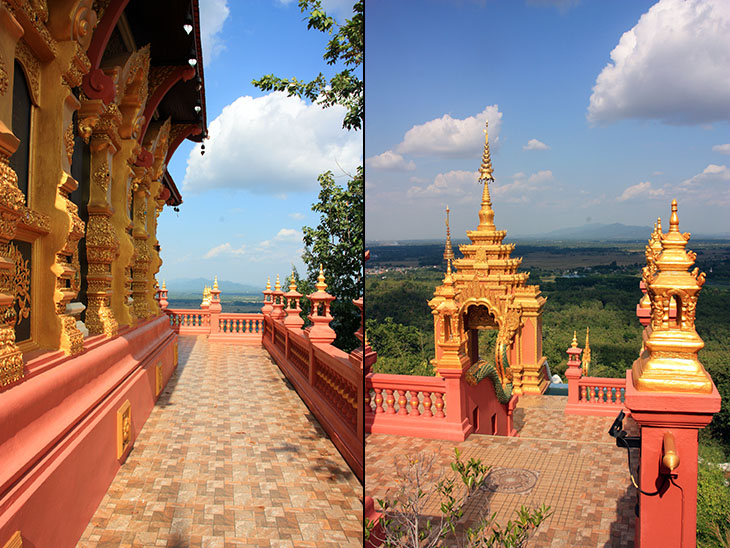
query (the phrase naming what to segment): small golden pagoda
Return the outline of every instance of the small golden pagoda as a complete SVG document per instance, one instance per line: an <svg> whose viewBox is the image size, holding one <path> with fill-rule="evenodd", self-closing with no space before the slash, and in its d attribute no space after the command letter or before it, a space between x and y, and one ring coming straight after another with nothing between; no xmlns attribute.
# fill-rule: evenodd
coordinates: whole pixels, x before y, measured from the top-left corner
<svg viewBox="0 0 730 548"><path fill-rule="evenodd" d="M530 273L517 272L522 258L510 258L515 244L503 244L506 231L496 229L488 183L494 182L488 138L487 126L479 179L484 186L479 214L479 224L476 230L466 231L471 243L458 246L464 258L452 260L456 271L453 275L453 287L445 283L437 288L429 304L433 310L436 347L436 358L433 363L436 368L469 367L480 362L478 346L478 330L488 329L499 330L494 351L495 366L503 385L511 381L514 394L542 393L549 383L545 369L545 359L542 355L542 310L546 299L540 295L539 287L525 285ZM444 323L440 307L452 292L457 311L457 323L451 335L459 345L460 360L449 359L449 364L444 363L438 342L443 340ZM447 211L447 240L444 256L450 271L451 245Z"/></svg>
<svg viewBox="0 0 730 548"><path fill-rule="evenodd" d="M660 246L654 246L654 253L650 253L647 246L647 265L643 270L643 278L651 304L651 321L644 333L644 350L632 367L632 381L637 390L669 392L710 393L712 389L711 379L699 361L697 352L705 346L695 329L694 321L698 295L706 276L696 268L689 272L696 258L696 253L685 249L691 234L680 233L676 200L672 200L669 233L663 234L658 224Z"/></svg>

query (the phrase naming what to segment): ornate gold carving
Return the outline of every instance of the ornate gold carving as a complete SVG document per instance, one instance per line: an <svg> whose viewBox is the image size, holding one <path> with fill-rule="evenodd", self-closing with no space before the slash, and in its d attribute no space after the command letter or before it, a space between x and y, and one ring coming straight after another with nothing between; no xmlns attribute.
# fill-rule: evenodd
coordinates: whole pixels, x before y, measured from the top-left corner
<svg viewBox="0 0 730 548"><path fill-rule="evenodd" d="M102 19L106 10L110 4L112 0L94 0L93 5L93 9L97 14L99 20Z"/></svg>
<svg viewBox="0 0 730 548"><path fill-rule="evenodd" d="M21 321L29 316L31 307L30 292L30 270L29 261L24 259L21 253L14 244L11 242L3 246L0 246L0 256L11 261L13 264L9 270L4 270L0 271L0 292L8 294L14 294L13 304L11 305L7 314L12 313L13 319L8 323L9 316L6 316L5 321L10 325L17 326ZM18 307L17 315L14 310L14 306Z"/></svg>
<svg viewBox="0 0 730 548"><path fill-rule="evenodd" d="M37 232L44 233L44 234L49 233L51 229L50 222L50 218L47 214L36 211L23 205L19 209L20 217L19 215L18 223L23 225Z"/></svg>
<svg viewBox="0 0 730 548"><path fill-rule="evenodd" d="M163 382L163 378L162 363L158 362L155 366L155 396L159 396L164 386Z"/></svg>
<svg viewBox="0 0 730 548"><path fill-rule="evenodd" d="M74 356L79 354L83 349L83 334L76 328L76 317L65 315L60 315L62 325L61 340L61 349L68 355Z"/></svg>
<svg viewBox="0 0 730 548"><path fill-rule="evenodd" d="M23 68L28 82L33 103L36 105L40 105L40 87L41 77L40 62L25 41L22 39L17 42L15 56Z"/></svg>
<svg viewBox="0 0 730 548"><path fill-rule="evenodd" d="M107 162L103 162L99 168L95 171L92 177L93 182L106 194L108 190L110 178L109 166L108 166Z"/></svg>
<svg viewBox="0 0 730 548"><path fill-rule="evenodd" d="M0 54L0 96L4 96L8 89L9 85L9 81L8 74L5 62L2 56Z"/></svg>
<svg viewBox="0 0 730 548"><path fill-rule="evenodd" d="M696 255L685 249L690 236L689 233L680 233L676 199L672 201L669 233L663 234L658 224L647 248L647 265L644 269L643 275L651 305L651 330L645 340L645 350L632 367L632 378L634 386L639 390L671 392L710 393L712 389L712 382L696 355L705 345L695 330L696 302L705 278L698 268L689 273Z"/></svg>
<svg viewBox="0 0 730 548"><path fill-rule="evenodd" d="M117 458L121 459L131 443L132 436L131 407L129 400L126 400L118 410L117 413Z"/></svg>
<svg viewBox="0 0 730 548"><path fill-rule="evenodd" d="M69 87L73 88L81 85L84 75L88 73L91 69L91 64L85 51L85 48L77 42L75 45L75 52L66 71L62 74L62 79Z"/></svg>
<svg viewBox="0 0 730 548"><path fill-rule="evenodd" d="M96 12L91 8L90 3L82 2L78 4L76 11L73 16L73 21L72 25L71 38L77 41L77 43L84 52L87 49L90 43L93 33L98 21Z"/></svg>
<svg viewBox="0 0 730 548"><path fill-rule="evenodd" d="M22 548L22 537L20 531L16 531L5 545L4 548Z"/></svg>
<svg viewBox="0 0 730 548"><path fill-rule="evenodd" d="M66 130L64 134L64 142L69 165L71 165L74 151L74 131L73 122L71 122Z"/></svg>
<svg viewBox="0 0 730 548"><path fill-rule="evenodd" d="M178 67L176 66L158 66L156 67L150 67L149 72L149 94L153 95L157 90L170 76Z"/></svg>

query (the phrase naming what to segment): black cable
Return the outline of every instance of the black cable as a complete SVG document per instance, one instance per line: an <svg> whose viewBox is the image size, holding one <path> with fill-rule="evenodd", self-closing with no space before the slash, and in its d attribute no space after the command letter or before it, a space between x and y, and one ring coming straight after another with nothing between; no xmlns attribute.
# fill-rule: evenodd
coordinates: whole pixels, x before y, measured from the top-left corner
<svg viewBox="0 0 730 548"><path fill-rule="evenodd" d="M628 444L624 439L623 436L617 436L616 439L622 441L627 450L628 464L630 476L632 483L637 490L641 493L647 496L655 496L659 494L666 486L669 480L669 476L664 476L664 482L660 488L655 492L652 493L644 491L640 488L635 479L632 472L631 461L630 448Z"/></svg>

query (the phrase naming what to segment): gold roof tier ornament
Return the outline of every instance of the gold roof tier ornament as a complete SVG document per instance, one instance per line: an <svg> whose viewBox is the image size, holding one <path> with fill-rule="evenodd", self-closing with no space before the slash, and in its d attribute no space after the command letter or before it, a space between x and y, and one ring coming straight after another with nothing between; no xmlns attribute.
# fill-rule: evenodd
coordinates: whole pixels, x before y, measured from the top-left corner
<svg viewBox="0 0 730 548"><path fill-rule="evenodd" d="M647 329L650 333L646 339L644 351L632 366L632 379L636 390L708 394L712 392L712 381L696 355L705 346L695 329L695 317L698 295L706 276L695 267L690 273L696 257L695 252L685 250L690 234L680 232L676 200L672 200L669 232L660 236L661 250L658 255L650 254L647 247L647 266L643 271L643 278L651 303L651 321Z"/></svg>
<svg viewBox="0 0 730 548"><path fill-rule="evenodd" d="M446 240L444 252L443 257L446 262L454 259L454 254L451 241L450 235L449 216L450 210L447 204L446 209Z"/></svg>
<svg viewBox="0 0 730 548"><path fill-rule="evenodd" d="M468 368L480 361L493 363L503 385L513 378L511 368L520 372L513 384L514 394L541 393L547 386L542 349L542 310L546 300L541 294L538 286L526 284L530 273L518 271L522 259L510 257L515 245L502 243L507 231L495 229L489 185L494 179L487 130L478 179L484 185L479 210L479 224L475 230L466 231L470 243L458 246L463 258L447 258L451 247L449 210L447 208L447 238L444 255L447 265L447 274L429 302L434 318L434 338L437 354L433 362L437 370L457 367ZM497 340L493 349L493 357L478 355L479 330L497 330Z"/></svg>

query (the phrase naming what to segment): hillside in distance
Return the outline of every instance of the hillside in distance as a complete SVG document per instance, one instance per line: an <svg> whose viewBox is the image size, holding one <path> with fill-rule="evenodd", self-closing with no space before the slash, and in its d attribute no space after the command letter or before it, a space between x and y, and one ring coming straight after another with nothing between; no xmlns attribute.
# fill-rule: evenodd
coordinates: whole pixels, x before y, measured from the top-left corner
<svg viewBox="0 0 730 548"><path fill-rule="evenodd" d="M179 278L166 281L166 286L170 295L183 294L202 294L203 290L205 286L213 286L214 279L199 278ZM227 280L218 280L218 286L222 293L230 295L261 295L261 291L265 288L240 283Z"/></svg>

